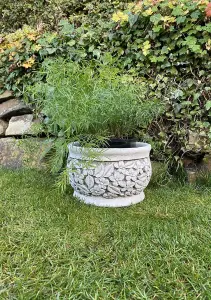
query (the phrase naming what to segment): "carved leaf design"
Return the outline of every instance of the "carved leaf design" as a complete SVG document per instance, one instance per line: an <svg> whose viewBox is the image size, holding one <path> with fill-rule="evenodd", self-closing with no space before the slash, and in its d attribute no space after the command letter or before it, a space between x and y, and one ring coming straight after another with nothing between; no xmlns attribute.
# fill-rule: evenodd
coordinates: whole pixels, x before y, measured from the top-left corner
<svg viewBox="0 0 211 300"><path fill-rule="evenodd" d="M85 180L85 182L88 188L91 189L94 185L94 178L90 175L88 175Z"/></svg>
<svg viewBox="0 0 211 300"><path fill-rule="evenodd" d="M119 163L117 161L115 164L114 162L114 167L118 169L119 167Z"/></svg>
<svg viewBox="0 0 211 300"><path fill-rule="evenodd" d="M144 165L144 161L142 160L137 160L136 164L138 168L142 168Z"/></svg>
<svg viewBox="0 0 211 300"><path fill-rule="evenodd" d="M108 193L107 196L108 194L108 198L114 198L118 197L118 195L113 193Z"/></svg>
<svg viewBox="0 0 211 300"><path fill-rule="evenodd" d="M136 183L137 184L141 186L144 184L142 183L146 181L144 180L137 180Z"/></svg>
<svg viewBox="0 0 211 300"><path fill-rule="evenodd" d="M74 160L74 164L77 168L77 172L73 173L70 170L70 182L74 189L79 192L86 195L101 196L111 198L122 196L136 195L141 193L148 184L151 176L152 171L151 166L150 159L146 157L141 159L129 161L123 161L106 163L102 162L96 162L95 166L89 168L81 167L81 160Z"/></svg>
<svg viewBox="0 0 211 300"><path fill-rule="evenodd" d="M120 168L124 168L125 164L124 165L124 161L119 161L119 166Z"/></svg>
<svg viewBox="0 0 211 300"><path fill-rule="evenodd" d="M119 187L113 186L108 186L108 191L113 194L120 194L121 192Z"/></svg>
<svg viewBox="0 0 211 300"><path fill-rule="evenodd" d="M72 159L72 165L75 167L73 168L79 169L83 167L81 162L78 160L74 159L73 161Z"/></svg>
<svg viewBox="0 0 211 300"><path fill-rule="evenodd" d="M95 176L98 177L102 177L104 173L104 168L103 164L100 164L96 167L95 172Z"/></svg>
<svg viewBox="0 0 211 300"><path fill-rule="evenodd" d="M104 193L103 196L104 198L108 198L109 197L107 193Z"/></svg>
<svg viewBox="0 0 211 300"><path fill-rule="evenodd" d="M139 178L137 179L141 181L142 180L146 180L146 174L144 173L136 178Z"/></svg>
<svg viewBox="0 0 211 300"><path fill-rule="evenodd" d="M146 166L143 167L143 172L147 172L148 171L148 167Z"/></svg>
<svg viewBox="0 0 211 300"><path fill-rule="evenodd" d="M137 169L131 168L129 170L128 168L129 175L132 177L137 176L139 171Z"/></svg>
<svg viewBox="0 0 211 300"><path fill-rule="evenodd" d="M119 181L118 184L119 182L119 186L125 188L126 186L126 181Z"/></svg>
<svg viewBox="0 0 211 300"><path fill-rule="evenodd" d="M136 165L135 161L126 161L125 164L125 168L132 168L136 167Z"/></svg>
<svg viewBox="0 0 211 300"><path fill-rule="evenodd" d="M143 191L143 186L137 183L135 185L136 189L140 189L141 190L142 189Z"/></svg>
<svg viewBox="0 0 211 300"><path fill-rule="evenodd" d="M101 181L102 184L107 186L108 184L109 186L109 180L106 178L102 178Z"/></svg>
<svg viewBox="0 0 211 300"><path fill-rule="evenodd" d="M105 193L105 189L104 189L103 185L96 185L89 191L91 191L93 195L101 195Z"/></svg>
<svg viewBox="0 0 211 300"><path fill-rule="evenodd" d="M127 196L131 196L133 194L132 191L128 191L124 194Z"/></svg>
<svg viewBox="0 0 211 300"><path fill-rule="evenodd" d="M127 187L132 187L136 184L135 183L131 181L127 181Z"/></svg>
<svg viewBox="0 0 211 300"><path fill-rule="evenodd" d="M112 176L111 175L109 179L111 180L109 181L116 181L116 180L113 175Z"/></svg>
<svg viewBox="0 0 211 300"><path fill-rule="evenodd" d="M105 165L104 172L103 176L106 177L110 177L114 171L114 166L111 164L110 164L106 166Z"/></svg>
<svg viewBox="0 0 211 300"><path fill-rule="evenodd" d="M87 169L88 175L94 175L94 171L92 169L88 169L88 171Z"/></svg>
<svg viewBox="0 0 211 300"><path fill-rule="evenodd" d="M125 174L125 169L123 168L118 168L118 172L121 172L119 173Z"/></svg>
<svg viewBox="0 0 211 300"><path fill-rule="evenodd" d="M118 181L122 181L124 178L124 174L121 173L117 171L114 173L114 179Z"/></svg>
<svg viewBox="0 0 211 300"><path fill-rule="evenodd" d="M89 191L87 187L83 185L79 185L79 183L77 186L81 193L86 195L89 194Z"/></svg>
<svg viewBox="0 0 211 300"><path fill-rule="evenodd" d="M86 169L83 170L83 175L86 175L84 176L88 175L88 173Z"/></svg>
<svg viewBox="0 0 211 300"><path fill-rule="evenodd" d="M92 195L97 196L103 195L102 194L106 191L104 190L99 190L101 191L96 191L92 192Z"/></svg>

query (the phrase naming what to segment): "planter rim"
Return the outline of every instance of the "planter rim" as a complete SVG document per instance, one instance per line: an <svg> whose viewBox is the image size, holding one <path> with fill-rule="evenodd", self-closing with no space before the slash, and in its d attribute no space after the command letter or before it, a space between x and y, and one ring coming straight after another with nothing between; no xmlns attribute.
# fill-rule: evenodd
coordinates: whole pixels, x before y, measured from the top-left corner
<svg viewBox="0 0 211 300"><path fill-rule="evenodd" d="M89 158L89 154L90 150L83 147L80 147L78 142L73 142L75 143L71 143L68 145L69 153L69 157L76 159L86 160L103 161L112 161L131 160L149 157L151 148L151 145L147 143L140 142L136 142L132 143L133 147L129 148L93 148L91 149L91 153L96 153L95 157L93 158Z"/></svg>

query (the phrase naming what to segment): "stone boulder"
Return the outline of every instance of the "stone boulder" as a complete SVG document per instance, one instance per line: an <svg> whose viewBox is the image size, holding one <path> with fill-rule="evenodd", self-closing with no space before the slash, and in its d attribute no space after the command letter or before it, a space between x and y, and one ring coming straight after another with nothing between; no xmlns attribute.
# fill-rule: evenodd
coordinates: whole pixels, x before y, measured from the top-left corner
<svg viewBox="0 0 211 300"><path fill-rule="evenodd" d="M13 98L13 95L11 91L6 91L2 94L0 94L0 103L1 103L10 99Z"/></svg>
<svg viewBox="0 0 211 300"><path fill-rule="evenodd" d="M7 101L0 104L0 118L5 119L10 118L10 117L19 115L28 114L32 112L30 108L24 104L24 103L17 99L11 99Z"/></svg>
<svg viewBox="0 0 211 300"><path fill-rule="evenodd" d="M2 120L0 120L0 136L4 136L6 130L8 126L8 122L6 122Z"/></svg>
<svg viewBox="0 0 211 300"><path fill-rule="evenodd" d="M43 153L46 153L51 147L52 141L50 140L38 138L16 139L11 137L7 138L0 138L0 167L10 168L14 169L23 167L38 168L42 168L46 167L45 159L44 161L43 157Z"/></svg>
<svg viewBox="0 0 211 300"><path fill-rule="evenodd" d="M33 134L33 128L32 130L33 120L33 115L31 114L27 114L25 115L12 117L9 122L9 125L6 131L5 135L8 136L18 136L30 134Z"/></svg>

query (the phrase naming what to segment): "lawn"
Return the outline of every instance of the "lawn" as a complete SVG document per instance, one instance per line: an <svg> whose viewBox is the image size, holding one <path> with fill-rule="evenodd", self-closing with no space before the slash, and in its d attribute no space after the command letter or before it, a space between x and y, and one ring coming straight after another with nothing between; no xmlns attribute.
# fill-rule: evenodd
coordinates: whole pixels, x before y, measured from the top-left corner
<svg viewBox="0 0 211 300"><path fill-rule="evenodd" d="M127 208L99 208L85 205L72 197L71 191L62 197L54 188L54 179L50 176L39 171L10 171L0 170L1 226L1 242L0 299L106 299L191 299L211 299L211 189L204 190L172 183L165 186L159 186L154 180L146 191L146 199L141 203L135 206Z"/></svg>

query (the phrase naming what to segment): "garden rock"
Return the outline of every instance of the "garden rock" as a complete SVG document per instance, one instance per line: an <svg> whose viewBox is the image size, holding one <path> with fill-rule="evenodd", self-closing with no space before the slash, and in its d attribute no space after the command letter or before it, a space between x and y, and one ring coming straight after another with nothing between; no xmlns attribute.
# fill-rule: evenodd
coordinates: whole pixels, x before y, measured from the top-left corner
<svg viewBox="0 0 211 300"><path fill-rule="evenodd" d="M4 118L5 119L14 116L26 114L31 113L31 109L24 104L24 103L17 99L11 99L7 101L0 104L0 118Z"/></svg>
<svg viewBox="0 0 211 300"><path fill-rule="evenodd" d="M0 120L0 136L3 136L4 135L6 130L8 126L8 123L2 120Z"/></svg>
<svg viewBox="0 0 211 300"><path fill-rule="evenodd" d="M32 129L33 119L33 115L31 114L26 114L28 115L16 116L11 118L9 122L9 125L6 131L5 135L8 136L18 136L26 134L31 134L33 133Z"/></svg>
<svg viewBox="0 0 211 300"><path fill-rule="evenodd" d="M11 91L6 91L2 94L0 94L0 103L1 103L10 99L13 98L13 95Z"/></svg>
<svg viewBox="0 0 211 300"><path fill-rule="evenodd" d="M0 166L7 168L15 169L23 167L38 168L44 168L46 165L44 159L42 159L44 151L46 153L50 148L52 143L50 140L38 138L17 139L10 137L5 138L0 138Z"/></svg>

